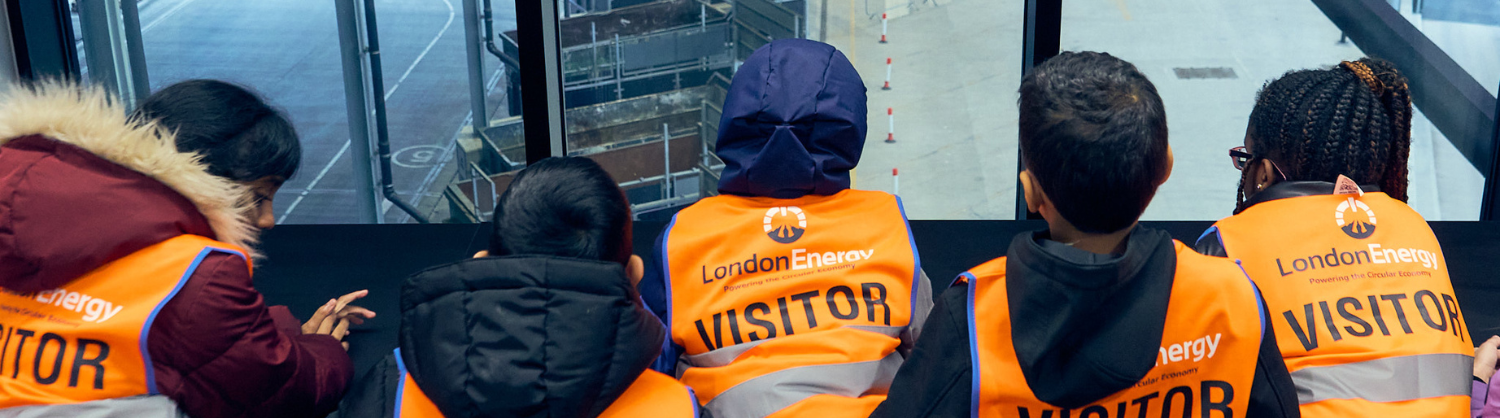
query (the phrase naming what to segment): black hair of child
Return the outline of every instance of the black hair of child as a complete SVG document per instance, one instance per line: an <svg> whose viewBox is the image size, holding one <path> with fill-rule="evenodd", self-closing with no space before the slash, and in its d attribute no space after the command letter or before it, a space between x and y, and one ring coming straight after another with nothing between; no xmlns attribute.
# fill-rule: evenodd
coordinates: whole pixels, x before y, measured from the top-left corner
<svg viewBox="0 0 1500 418"><path fill-rule="evenodd" d="M632 254L631 211L625 195L608 173L595 162L584 157L552 157L530 165L518 173L498 201L492 221L494 226L489 245L489 253L494 256L521 255L545 255L617 262L627 265Z"/></svg>
<svg viewBox="0 0 1500 418"><path fill-rule="evenodd" d="M174 133L178 151L200 153L211 174L240 182L251 182L267 177L292 178L300 164L302 148L294 128L281 111L273 108L251 91L236 85L216 80L188 80L165 87L145 99L130 118L138 122L157 120L160 126Z"/></svg>
<svg viewBox="0 0 1500 418"><path fill-rule="evenodd" d="M1258 159L1267 158L1277 164L1289 181L1315 181L1334 182L1341 174L1361 184L1375 184L1391 197L1403 201L1407 201L1408 165L1411 137L1412 106L1407 80L1388 61L1366 58L1355 62L1324 69L1292 71L1265 85L1259 93L1250 120L1251 151ZM1245 199L1243 185L1245 173L1236 204L1242 205Z"/></svg>
<svg viewBox="0 0 1500 418"><path fill-rule="evenodd" d="M1130 63L1105 53L1091 52L1064 52L1038 65L1023 79L1019 92L1019 124L1021 151L1026 166L1061 216L1083 233L1116 233L1134 224L1146 209L1168 169L1168 128L1162 100L1151 81Z"/></svg>

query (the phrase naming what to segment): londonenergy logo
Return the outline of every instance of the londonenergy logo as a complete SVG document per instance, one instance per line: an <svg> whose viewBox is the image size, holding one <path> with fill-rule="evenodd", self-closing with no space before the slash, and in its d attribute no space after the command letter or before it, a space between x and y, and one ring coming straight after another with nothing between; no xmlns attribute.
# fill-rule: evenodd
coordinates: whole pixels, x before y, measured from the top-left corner
<svg viewBox="0 0 1500 418"><path fill-rule="evenodd" d="M1437 253L1417 248L1387 248L1378 243L1370 243L1367 250L1341 251L1336 248L1331 248L1330 253L1296 258L1289 261L1279 258L1275 259L1280 275L1284 277L1301 272L1341 266L1361 265L1367 263L1375 265L1405 263L1418 263L1427 268L1434 268L1440 265Z"/></svg>
<svg viewBox="0 0 1500 418"><path fill-rule="evenodd" d="M1376 226L1376 217L1374 212L1367 204L1351 197L1340 203L1335 212L1335 219L1336 223L1344 233L1353 238L1358 239L1364 239L1370 237L1374 233ZM1351 208L1355 214L1362 212L1366 216L1367 222L1354 219L1345 220L1345 213L1351 211Z"/></svg>
<svg viewBox="0 0 1500 418"><path fill-rule="evenodd" d="M107 300L82 293L59 288L33 293L18 293L0 287L0 292L25 298L31 298L40 303L61 307L65 309L84 314L82 320L89 322L103 323L122 311L125 307Z"/></svg>
<svg viewBox="0 0 1500 418"><path fill-rule="evenodd" d="M874 253L874 248L833 251L813 251L803 248L798 248L782 255L760 257L758 253L752 253L747 259L717 266L711 272L707 265L700 266L702 282L706 284L745 274L803 270L844 265L850 263L871 259ZM807 226L806 215L803 210L795 206L773 207L766 213L763 222L763 229L769 238L779 243L786 244L793 243L804 236Z"/></svg>
<svg viewBox="0 0 1500 418"><path fill-rule="evenodd" d="M788 244L795 242L803 236L807 227L806 214L798 207L792 206L778 207L769 209L763 220L763 228L768 237L779 243Z"/></svg>
<svg viewBox="0 0 1500 418"><path fill-rule="evenodd" d="M1347 251L1331 248L1329 253L1300 257L1289 260L1275 259L1278 271L1283 277L1296 273L1333 267L1369 264L1419 263L1425 268L1436 268L1440 260L1436 252L1418 248L1389 248L1377 243L1369 243L1366 249ZM1365 203L1351 197L1339 203L1335 210L1335 223L1346 235L1356 239L1366 239L1372 236L1376 228L1376 213ZM1362 215L1364 220L1357 219Z"/></svg>
<svg viewBox="0 0 1500 418"><path fill-rule="evenodd" d="M863 250L854 250L818 252L810 252L806 249L792 249L788 255L761 257L753 253L745 260L717 266L710 272L706 265L701 266L703 283L707 284L717 280L728 279L742 274L805 270L814 268L831 267L873 258L874 250L872 248Z"/></svg>

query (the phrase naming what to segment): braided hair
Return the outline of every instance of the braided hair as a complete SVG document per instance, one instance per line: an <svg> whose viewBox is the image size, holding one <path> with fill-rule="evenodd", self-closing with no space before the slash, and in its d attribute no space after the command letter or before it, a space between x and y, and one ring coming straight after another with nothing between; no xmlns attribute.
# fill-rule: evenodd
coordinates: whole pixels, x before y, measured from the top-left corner
<svg viewBox="0 0 1500 418"><path fill-rule="evenodd" d="M1326 69L1292 71L1265 85L1258 95L1249 123L1256 159L1266 158L1278 163L1287 181L1317 181L1334 182L1340 174L1361 184L1376 184L1388 195L1403 202L1407 200L1407 177L1411 130L1412 108L1407 80L1387 61L1365 58ZM1246 197L1241 186L1237 204L1242 208ZM1250 172L1246 170L1241 179L1242 187Z"/></svg>

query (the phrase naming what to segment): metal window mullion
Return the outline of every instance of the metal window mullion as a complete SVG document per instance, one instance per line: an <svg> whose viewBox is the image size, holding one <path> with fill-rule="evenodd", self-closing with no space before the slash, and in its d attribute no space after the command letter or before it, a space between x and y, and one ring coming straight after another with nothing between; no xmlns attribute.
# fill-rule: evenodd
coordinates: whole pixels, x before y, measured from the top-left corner
<svg viewBox="0 0 1500 418"><path fill-rule="evenodd" d="M148 68L144 54L142 29L139 18L138 2L134 0L128 0L121 3L121 22L124 35L125 46L124 56L128 58L126 69L128 73L126 78L132 86L135 96L130 106L133 110L135 104L140 102L151 93L149 81Z"/></svg>
<svg viewBox="0 0 1500 418"><path fill-rule="evenodd" d="M560 54L558 2L548 1L516 3L519 59L522 64L520 71L527 162L532 163L548 157L568 155L564 138L563 95Z"/></svg>
<svg viewBox="0 0 1500 418"><path fill-rule="evenodd" d="M1029 74L1034 67L1047 59L1057 55L1060 51L1060 33L1062 0L1025 0L1023 50L1022 63L1023 67L1022 76ZM1041 219L1040 215L1029 211L1024 196L1024 190L1018 178L1015 186L1016 206L1016 219ZM1018 140L1017 165L1018 173L1025 170L1025 162L1020 150Z"/></svg>
<svg viewBox="0 0 1500 418"><path fill-rule="evenodd" d="M0 86L8 85L19 81L19 73L17 69L13 47L14 38L11 34L7 7L0 6Z"/></svg>
<svg viewBox="0 0 1500 418"><path fill-rule="evenodd" d="M485 99L484 67L482 45L485 36L481 30L481 17L475 0L463 0L462 5L466 42L466 61L468 68L470 103L472 115L471 126L477 136L481 136L483 130L489 127L489 122Z"/></svg>
<svg viewBox="0 0 1500 418"><path fill-rule="evenodd" d="M134 1L108 0L84 0L79 2L79 18L91 81L102 85L116 95L130 110L150 93L142 45L138 11Z"/></svg>
<svg viewBox="0 0 1500 418"><path fill-rule="evenodd" d="M365 47L363 22L361 8L356 0L335 0L343 73L349 134L351 160L354 172L356 201L354 211L361 223L377 223L381 221L380 210L381 197L376 191L370 139L371 125L370 90L368 86L368 68L364 56Z"/></svg>
<svg viewBox="0 0 1500 418"><path fill-rule="evenodd" d="M1485 187L1480 219L1488 221L1500 220L1500 95L1497 95L1496 105L1493 110L1492 117L1494 124L1491 142L1492 153L1491 168L1485 179Z"/></svg>
<svg viewBox="0 0 1500 418"><path fill-rule="evenodd" d="M32 0L28 1L3 1L9 26L17 74L23 79L78 79L80 71L71 17L68 11L66 0Z"/></svg>

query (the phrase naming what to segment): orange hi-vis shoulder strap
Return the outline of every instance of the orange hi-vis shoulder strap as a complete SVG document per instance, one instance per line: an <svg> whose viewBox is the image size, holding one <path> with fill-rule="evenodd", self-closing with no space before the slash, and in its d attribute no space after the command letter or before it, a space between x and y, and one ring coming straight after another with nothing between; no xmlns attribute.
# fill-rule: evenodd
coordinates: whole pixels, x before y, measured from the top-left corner
<svg viewBox="0 0 1500 418"><path fill-rule="evenodd" d="M1177 265L1166 316L1157 365L1136 385L1078 409L1066 410L1038 400L1026 382L1013 346L1006 283L1005 256L983 264L963 274L969 290L968 317L973 372L971 416L978 417L1164 417L1243 417L1247 407L1263 329L1263 314L1253 285L1233 262L1197 254L1175 241Z"/></svg>
<svg viewBox="0 0 1500 418"><path fill-rule="evenodd" d="M109 263L57 289L23 294L0 288L0 387L0 408L33 405L68 404L141 395L157 394L147 338L156 314L178 292L205 257L214 252L224 252L244 257L244 251L201 236L183 235L151 246Z"/></svg>
<svg viewBox="0 0 1500 418"><path fill-rule="evenodd" d="M1229 258L1239 259L1263 292L1281 351L1298 390L1304 417L1363 416L1443 417L1464 415L1468 409L1473 352L1465 323L1451 284L1442 250L1426 222L1407 205L1380 192L1287 198L1259 203L1214 225Z"/></svg>
<svg viewBox="0 0 1500 418"><path fill-rule="evenodd" d="M669 418L692 418L698 416L698 403L691 389L671 377L647 369L607 408L600 414L600 418L654 417ZM395 351L395 357L401 377L396 396L394 418L442 418L442 413L416 384L404 365L399 347Z"/></svg>
<svg viewBox="0 0 1500 418"><path fill-rule="evenodd" d="M632 385L601 414L599 418L622 418L645 417L682 418L698 417L699 411L698 400L692 390L672 377L648 369L643 372Z"/></svg>
<svg viewBox="0 0 1500 418"><path fill-rule="evenodd" d="M705 199L676 214L660 250L667 273L668 322L673 342L685 348L678 373L717 418L820 414L826 417L867 416L881 400L903 358L896 351L913 317L913 296L920 274L919 258L898 198L887 193L849 190L832 195L785 199L744 197L723 195Z"/></svg>
<svg viewBox="0 0 1500 418"><path fill-rule="evenodd" d="M395 399L395 412L392 418L440 418L444 416L437 407L415 382L408 371L402 358L400 348L396 348L393 353L401 378L397 388Z"/></svg>

